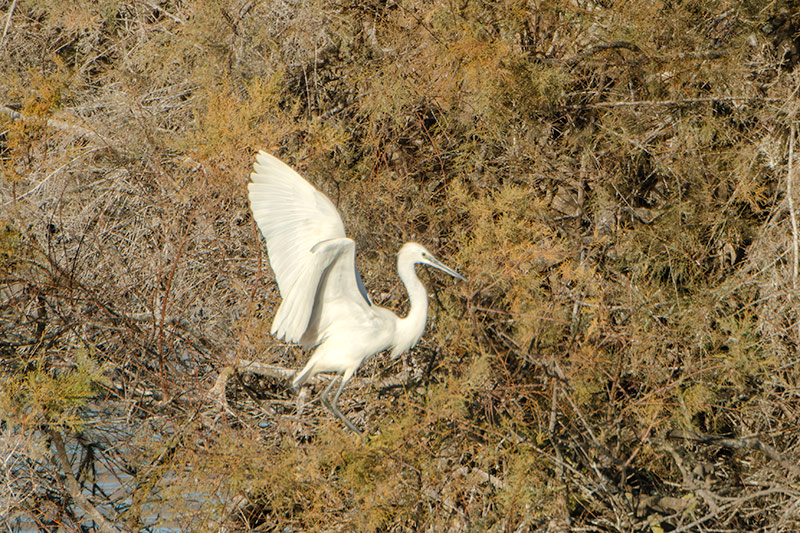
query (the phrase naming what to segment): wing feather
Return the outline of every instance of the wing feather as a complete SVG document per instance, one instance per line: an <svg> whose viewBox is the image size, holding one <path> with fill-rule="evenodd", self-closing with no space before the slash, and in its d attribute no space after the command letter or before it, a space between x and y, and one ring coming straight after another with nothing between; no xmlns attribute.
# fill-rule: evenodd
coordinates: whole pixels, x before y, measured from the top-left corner
<svg viewBox="0 0 800 533"><path fill-rule="evenodd" d="M355 242L348 238L342 238L322 242L313 247L313 253L325 267L319 282L319 287L313 305L307 328L299 342L308 349L322 342L328 333L331 326L335 324L354 323L364 325L375 318L375 312L365 292L361 291L360 277L355 266Z"/></svg>
<svg viewBox="0 0 800 533"><path fill-rule="evenodd" d="M272 324L271 332L279 338L289 341L316 344L312 332L304 336L316 310L315 325L325 321L320 314L325 302L344 299L363 309L371 306L355 265L355 246L352 240L346 238L343 223L335 207L329 199L288 166L264 151L258 153L248 188L251 208L255 220L266 240L268 255L283 301ZM336 284L330 277L335 270Z"/></svg>

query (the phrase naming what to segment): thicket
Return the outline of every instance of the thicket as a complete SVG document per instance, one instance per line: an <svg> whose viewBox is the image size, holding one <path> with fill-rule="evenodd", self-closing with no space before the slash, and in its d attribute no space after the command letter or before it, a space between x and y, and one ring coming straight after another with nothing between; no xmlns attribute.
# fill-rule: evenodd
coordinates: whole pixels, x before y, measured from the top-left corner
<svg viewBox="0 0 800 533"><path fill-rule="evenodd" d="M0 459L0 525L12 529L238 531L461 531L790 531L800 529L800 429L797 188L795 128L800 84L800 5L795 1L451 1L0 0ZM279 301L263 244L247 208L246 184L255 151L266 148L294 166L334 201L359 249L358 266L375 303L403 312L405 295L394 272L394 255L404 240L419 240L469 279L459 284L422 272L433 297L428 330L419 346L398 363L376 356L361 368L339 404L370 436L361 441L314 401L326 379L299 393L288 388L290 374L308 355L269 337L269 324Z"/></svg>

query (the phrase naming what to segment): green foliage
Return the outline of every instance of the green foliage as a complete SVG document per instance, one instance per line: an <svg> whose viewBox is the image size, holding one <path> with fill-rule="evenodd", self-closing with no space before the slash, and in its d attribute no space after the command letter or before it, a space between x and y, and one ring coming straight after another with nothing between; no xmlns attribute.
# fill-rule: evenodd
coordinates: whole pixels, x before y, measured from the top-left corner
<svg viewBox="0 0 800 533"><path fill-rule="evenodd" d="M59 430L80 431L87 422L81 411L98 393L98 385L105 382L103 368L85 352L81 352L76 356L76 367L60 371L46 370L40 362L27 371L0 377L0 413L3 413L3 420L34 427L43 425Z"/></svg>
<svg viewBox="0 0 800 533"><path fill-rule="evenodd" d="M558 487L553 486L553 480L549 478L548 465L542 459L540 455L525 447L520 447L506 452L503 458L506 464L507 471L502 488L498 491L497 500L500 507L498 515L512 517L516 521L537 521L553 515Z"/></svg>

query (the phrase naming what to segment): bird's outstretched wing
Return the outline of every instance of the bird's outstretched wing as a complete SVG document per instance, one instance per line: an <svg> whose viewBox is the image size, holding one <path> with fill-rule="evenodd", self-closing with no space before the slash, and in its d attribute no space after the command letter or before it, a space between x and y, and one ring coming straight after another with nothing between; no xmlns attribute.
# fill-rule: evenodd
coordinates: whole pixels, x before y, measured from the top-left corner
<svg viewBox="0 0 800 533"><path fill-rule="evenodd" d="M315 310L318 316L324 302L343 298L362 308L371 306L355 266L355 249L353 241L345 237L344 225L335 207L329 199L288 166L273 156L262 151L257 156L248 190L251 208L255 220L266 240L268 255L283 301L273 322L271 333L282 339L292 342L315 343L308 335L303 339Z"/></svg>

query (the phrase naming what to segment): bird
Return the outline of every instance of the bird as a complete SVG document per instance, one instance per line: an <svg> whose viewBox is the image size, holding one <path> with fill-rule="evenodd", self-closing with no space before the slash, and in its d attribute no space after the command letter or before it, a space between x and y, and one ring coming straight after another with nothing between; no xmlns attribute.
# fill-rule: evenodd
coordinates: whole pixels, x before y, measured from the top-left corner
<svg viewBox="0 0 800 533"><path fill-rule="evenodd" d="M308 363L293 376L292 387L298 389L318 373L333 373L342 375L339 387L331 399L330 394L336 375L320 396L322 403L353 432L363 434L356 425L338 409L337 402L345 386L365 360L374 355L389 350L392 358L397 358L415 345L423 335L427 321L428 295L415 270L417 264L431 266L461 281L466 278L438 260L423 245L413 242L404 243L397 255L398 274L408 293L409 313L403 318L371 302L355 263L356 243L346 236L344 224L334 204L322 193L281 160L266 152L258 151L247 188L252 215L265 240L268 257L282 300L273 320L270 333L279 340L298 344L311 353Z"/></svg>

